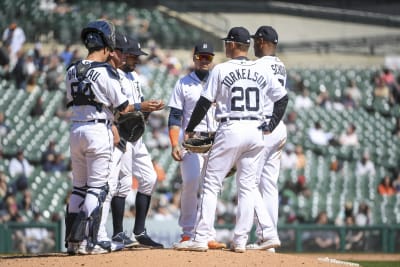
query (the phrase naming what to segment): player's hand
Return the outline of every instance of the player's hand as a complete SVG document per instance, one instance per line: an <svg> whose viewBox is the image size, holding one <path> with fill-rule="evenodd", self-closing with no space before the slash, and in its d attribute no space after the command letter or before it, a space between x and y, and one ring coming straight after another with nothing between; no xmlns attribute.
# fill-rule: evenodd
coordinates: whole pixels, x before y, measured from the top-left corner
<svg viewBox="0 0 400 267"><path fill-rule="evenodd" d="M141 111L146 112L150 112L162 109L166 106L162 100L147 100L142 102L141 103Z"/></svg>
<svg viewBox="0 0 400 267"><path fill-rule="evenodd" d="M164 104L163 100L159 99L161 100L154 100L158 102L157 110L160 110L164 108L165 106L165 102Z"/></svg>
<svg viewBox="0 0 400 267"><path fill-rule="evenodd" d="M172 147L171 155L175 161L182 161L182 151L179 145L177 145Z"/></svg>
<svg viewBox="0 0 400 267"><path fill-rule="evenodd" d="M263 135L268 135L272 133L269 131L263 131Z"/></svg>
<svg viewBox="0 0 400 267"><path fill-rule="evenodd" d="M195 132L186 132L185 130L184 139L185 141L190 138L193 138L195 136Z"/></svg>
<svg viewBox="0 0 400 267"><path fill-rule="evenodd" d="M120 137L117 127L114 125L113 124L111 129L113 134L113 141L115 147L120 141Z"/></svg>

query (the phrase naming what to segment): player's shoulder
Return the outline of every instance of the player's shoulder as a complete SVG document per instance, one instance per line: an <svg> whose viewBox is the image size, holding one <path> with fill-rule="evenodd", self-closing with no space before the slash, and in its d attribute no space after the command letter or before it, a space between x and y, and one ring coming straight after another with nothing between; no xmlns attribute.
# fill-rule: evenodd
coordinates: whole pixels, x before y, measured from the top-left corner
<svg viewBox="0 0 400 267"><path fill-rule="evenodd" d="M111 65L107 62L100 62L88 60L83 60L76 62L72 68L75 68L79 75L80 74L84 74L93 69L97 72L101 74L105 74L107 75L102 75L110 78L119 80L119 75L117 69L116 69Z"/></svg>
<svg viewBox="0 0 400 267"><path fill-rule="evenodd" d="M235 66L233 67L240 66L252 66L256 64L256 61L249 59L245 58L242 58L238 59L231 59L226 62L226 66Z"/></svg>
<svg viewBox="0 0 400 267"><path fill-rule="evenodd" d="M126 73L121 69L119 68L118 67L117 72L120 73L118 74L122 76L122 75Z"/></svg>
<svg viewBox="0 0 400 267"><path fill-rule="evenodd" d="M182 76L176 81L175 86L183 86L188 84L192 84L196 82L196 79L194 75L194 72L191 72Z"/></svg>
<svg viewBox="0 0 400 267"><path fill-rule="evenodd" d="M256 60L258 62L265 62L273 64L279 64L284 65L284 64L279 57L275 56L264 56Z"/></svg>
<svg viewBox="0 0 400 267"><path fill-rule="evenodd" d="M185 83L189 81L195 81L197 77L198 76L196 76L194 71L192 71L188 73L181 77L180 77L179 81L182 81L180 82Z"/></svg>

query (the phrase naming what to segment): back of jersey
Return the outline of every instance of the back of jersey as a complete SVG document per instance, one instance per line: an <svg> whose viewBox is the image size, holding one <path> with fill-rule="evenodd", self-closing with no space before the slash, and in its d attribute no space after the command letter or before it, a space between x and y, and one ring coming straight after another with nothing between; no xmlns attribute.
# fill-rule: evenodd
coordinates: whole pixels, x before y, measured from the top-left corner
<svg viewBox="0 0 400 267"><path fill-rule="evenodd" d="M69 68L66 75L67 100L71 103L72 113L71 121L85 121L95 119L104 119L113 120L113 114L109 107L113 106L115 107L126 101L126 97L121 94L121 86L119 82L118 76L111 76L105 64L87 60L83 60L82 62L74 65ZM88 70L82 72L80 68Z"/></svg>
<svg viewBox="0 0 400 267"><path fill-rule="evenodd" d="M274 76L276 77L283 87L286 87L286 82L287 76L286 69L284 64L278 57L274 56L265 56L257 60L257 62L262 64L266 68L271 71ZM268 116L272 115L273 109L273 102L268 98L265 99L264 108L264 113Z"/></svg>
<svg viewBox="0 0 400 267"><path fill-rule="evenodd" d="M216 116L217 120L228 117L233 118L239 118L248 117L261 119L262 118L266 89L277 86L276 84L272 85L271 73L266 70L265 65L256 64L256 62L245 59L232 59L227 62L219 64L213 69L203 92L202 96L206 98L212 102L215 101L217 105L216 112Z"/></svg>

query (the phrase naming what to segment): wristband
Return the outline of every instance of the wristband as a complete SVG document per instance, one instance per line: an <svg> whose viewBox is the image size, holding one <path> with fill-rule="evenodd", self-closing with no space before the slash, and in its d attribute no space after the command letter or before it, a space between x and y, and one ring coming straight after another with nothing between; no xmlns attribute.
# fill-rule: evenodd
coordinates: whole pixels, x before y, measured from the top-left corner
<svg viewBox="0 0 400 267"><path fill-rule="evenodd" d="M136 103L132 106L134 106L135 111L141 111L141 103Z"/></svg>

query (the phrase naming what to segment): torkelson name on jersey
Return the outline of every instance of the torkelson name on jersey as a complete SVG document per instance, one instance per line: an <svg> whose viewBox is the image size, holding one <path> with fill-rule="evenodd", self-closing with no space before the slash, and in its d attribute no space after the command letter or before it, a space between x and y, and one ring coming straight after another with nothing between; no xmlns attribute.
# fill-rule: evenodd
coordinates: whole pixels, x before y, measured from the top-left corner
<svg viewBox="0 0 400 267"><path fill-rule="evenodd" d="M253 72L249 69L236 69L235 71L229 72L229 74L223 78L222 83L224 85L228 87L229 87L234 83L239 80L245 80L243 79L250 80L256 82L259 86L260 89L263 89L267 84L266 79L262 75L257 72Z"/></svg>

